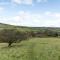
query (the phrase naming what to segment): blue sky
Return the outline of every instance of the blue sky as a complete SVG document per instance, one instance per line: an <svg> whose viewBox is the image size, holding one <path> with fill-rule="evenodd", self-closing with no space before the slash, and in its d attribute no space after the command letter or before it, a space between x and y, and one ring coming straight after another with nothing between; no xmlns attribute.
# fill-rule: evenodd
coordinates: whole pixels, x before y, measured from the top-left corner
<svg viewBox="0 0 60 60"><path fill-rule="evenodd" d="M0 0L0 23L4 23L14 25L27 26L42 27L42 26L45 27L60 27L60 0Z"/></svg>

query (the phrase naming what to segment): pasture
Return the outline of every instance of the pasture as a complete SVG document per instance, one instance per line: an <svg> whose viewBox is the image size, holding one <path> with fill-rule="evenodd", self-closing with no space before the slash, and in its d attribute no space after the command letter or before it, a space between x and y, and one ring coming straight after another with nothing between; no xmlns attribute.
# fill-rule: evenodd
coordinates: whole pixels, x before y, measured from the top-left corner
<svg viewBox="0 0 60 60"><path fill-rule="evenodd" d="M7 47L7 44L5 43L0 43L0 60L60 60L60 38L34 38L24 41L20 42L22 43L17 43L13 44L11 48Z"/></svg>

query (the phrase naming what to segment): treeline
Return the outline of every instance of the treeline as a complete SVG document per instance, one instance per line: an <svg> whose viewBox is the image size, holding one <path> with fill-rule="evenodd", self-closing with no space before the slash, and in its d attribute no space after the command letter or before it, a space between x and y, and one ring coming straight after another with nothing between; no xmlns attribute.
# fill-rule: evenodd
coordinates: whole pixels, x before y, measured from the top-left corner
<svg viewBox="0 0 60 60"><path fill-rule="evenodd" d="M6 43L4 42L8 43L8 46L11 46L12 43L21 42L19 41L28 40L29 38L36 37L41 37L39 38L44 37L59 37L60 36L60 32L55 31L48 29L42 30L38 30L26 29L25 28L23 29L15 28L17 29L1 29L0 32L0 42L2 42Z"/></svg>
<svg viewBox="0 0 60 60"><path fill-rule="evenodd" d="M33 30L32 35L34 37L56 37L60 36L60 32L55 31L46 29L42 31L36 31L34 32Z"/></svg>

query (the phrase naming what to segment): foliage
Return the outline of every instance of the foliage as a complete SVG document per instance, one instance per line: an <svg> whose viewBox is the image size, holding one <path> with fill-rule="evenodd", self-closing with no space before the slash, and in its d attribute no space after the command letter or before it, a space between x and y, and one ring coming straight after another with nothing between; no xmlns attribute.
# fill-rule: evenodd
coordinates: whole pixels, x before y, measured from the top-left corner
<svg viewBox="0 0 60 60"><path fill-rule="evenodd" d="M9 46L13 43L17 42L18 40L18 42L24 40L25 40L32 37L56 37L60 36L60 28L56 28L52 27L54 28L50 27L28 27L20 26L16 26L5 24L1 24L0 22L0 42L5 42L9 43Z"/></svg>
<svg viewBox="0 0 60 60"><path fill-rule="evenodd" d="M4 29L0 30L0 42L6 42L10 45L8 46L11 46L11 44L16 42L19 41L17 42L24 40L25 40L32 37L58 37L58 33L56 31L48 30L44 29L46 30L44 31L39 30L41 31L38 30L30 30L28 29L22 30L22 28L18 29L19 28L15 29L17 28L13 29L12 28L8 29Z"/></svg>
<svg viewBox="0 0 60 60"><path fill-rule="evenodd" d="M28 33L26 32L19 31L16 29L4 29L0 31L0 41L5 42L6 42L10 45L8 46L11 46L11 44L18 41L19 39L19 41L26 40L28 37Z"/></svg>

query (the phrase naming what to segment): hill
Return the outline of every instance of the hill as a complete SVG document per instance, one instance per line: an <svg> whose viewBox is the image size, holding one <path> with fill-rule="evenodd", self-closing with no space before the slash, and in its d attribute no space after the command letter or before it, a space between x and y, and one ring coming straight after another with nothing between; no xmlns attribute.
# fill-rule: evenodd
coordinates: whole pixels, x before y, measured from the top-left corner
<svg viewBox="0 0 60 60"><path fill-rule="evenodd" d="M51 30L60 32L60 27L34 27L22 26L18 26L12 25L1 23L0 24L0 29L7 28L15 28L13 29L17 28L23 30L31 30L35 31L46 30Z"/></svg>
<svg viewBox="0 0 60 60"><path fill-rule="evenodd" d="M15 26L7 24L1 23L0 24L0 29L3 28L11 28L15 27Z"/></svg>

